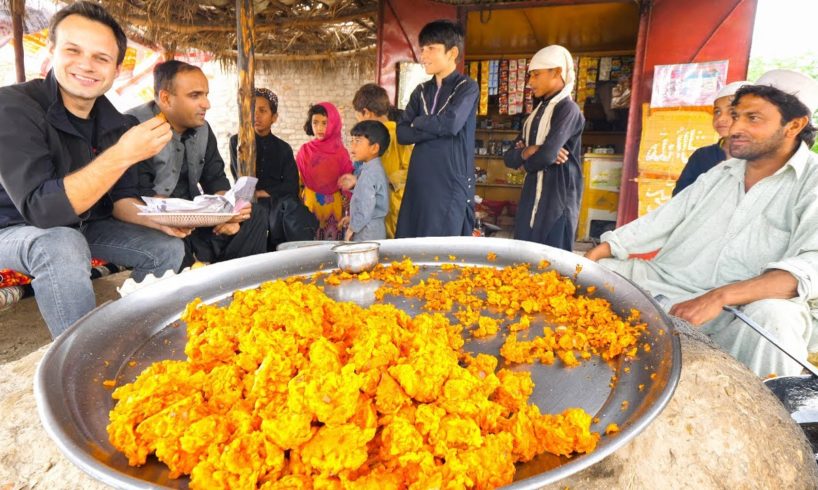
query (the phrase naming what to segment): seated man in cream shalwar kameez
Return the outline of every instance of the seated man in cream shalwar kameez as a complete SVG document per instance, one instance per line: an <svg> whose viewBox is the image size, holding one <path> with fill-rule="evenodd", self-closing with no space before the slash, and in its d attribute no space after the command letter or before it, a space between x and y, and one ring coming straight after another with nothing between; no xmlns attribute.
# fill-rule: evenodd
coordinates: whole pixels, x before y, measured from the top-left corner
<svg viewBox="0 0 818 490"><path fill-rule="evenodd" d="M804 359L817 343L810 303L818 306L818 156L809 150L816 136L811 117L818 105L818 82L791 70L773 70L737 92L731 109L733 120L728 136L732 158L714 167L666 204L639 219L601 237L602 243L585 256L633 280L652 294L669 298L670 312L696 326L760 376L799 374L802 368L722 307L726 305L736 306L776 336L788 348ZM628 259L630 255L649 252L660 249L653 261Z"/></svg>

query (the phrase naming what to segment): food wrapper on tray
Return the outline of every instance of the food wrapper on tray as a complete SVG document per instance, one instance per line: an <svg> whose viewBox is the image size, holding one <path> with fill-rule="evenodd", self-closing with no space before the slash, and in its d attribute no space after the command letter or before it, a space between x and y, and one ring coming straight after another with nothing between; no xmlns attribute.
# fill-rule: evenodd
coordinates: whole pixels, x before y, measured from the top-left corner
<svg viewBox="0 0 818 490"><path fill-rule="evenodd" d="M235 213L251 203L258 179L253 177L241 177L236 182L224 195L209 195L205 194L197 196L191 201L177 198L164 198L142 197L145 205L136 205L142 213L150 214L161 213L211 213L215 214L230 213Z"/></svg>

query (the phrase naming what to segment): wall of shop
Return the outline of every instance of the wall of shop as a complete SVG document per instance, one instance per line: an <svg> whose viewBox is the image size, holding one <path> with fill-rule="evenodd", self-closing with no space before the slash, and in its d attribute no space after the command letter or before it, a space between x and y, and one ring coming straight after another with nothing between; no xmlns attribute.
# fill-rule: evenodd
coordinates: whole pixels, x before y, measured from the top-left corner
<svg viewBox="0 0 818 490"><path fill-rule="evenodd" d="M651 101L654 66L659 65L688 63L729 59L727 82L745 79L747 71L757 0L687 0L683 2L672 0L643 1L636 61L634 83L630 113L618 217L619 225L632 221L638 216L638 186L633 180L637 175L637 161L642 125L641 105Z"/></svg>
<svg viewBox="0 0 818 490"><path fill-rule="evenodd" d="M419 33L425 24L433 20L444 19L457 20L458 12L456 7L425 0L381 0L380 5L377 60L378 58L377 82L386 89L394 103L397 83L397 74L396 67L398 62L406 61L419 62L420 56L420 49L417 42Z"/></svg>
<svg viewBox="0 0 818 490"><path fill-rule="evenodd" d="M352 96L361 85L375 81L375 69L372 63L360 65L350 65L327 67L320 71L306 72L298 66L279 68L273 72L257 71L255 82L256 87L270 89L279 96L279 120L273 127L274 134L288 142L296 153L301 145L309 140L303 129L308 108L311 104L327 101L337 105L342 116L344 137L347 141L349 131L356 122L352 105ZM207 115L207 119L213 128L219 143L220 153L229 165L228 137L237 132L238 124L237 91L237 75L231 68L225 71L215 66L212 71L206 70L210 80L210 99L212 106Z"/></svg>

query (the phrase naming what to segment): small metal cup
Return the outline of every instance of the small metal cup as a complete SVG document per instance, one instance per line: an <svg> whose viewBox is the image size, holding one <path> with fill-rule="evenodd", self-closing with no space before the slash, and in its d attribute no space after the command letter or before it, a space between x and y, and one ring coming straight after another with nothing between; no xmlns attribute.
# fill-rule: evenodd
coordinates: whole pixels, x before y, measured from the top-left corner
<svg viewBox="0 0 818 490"><path fill-rule="evenodd" d="M342 271L353 273L358 273L371 270L376 266L379 261L379 250L380 244L376 242L349 242L334 246L331 250L336 254L338 266Z"/></svg>

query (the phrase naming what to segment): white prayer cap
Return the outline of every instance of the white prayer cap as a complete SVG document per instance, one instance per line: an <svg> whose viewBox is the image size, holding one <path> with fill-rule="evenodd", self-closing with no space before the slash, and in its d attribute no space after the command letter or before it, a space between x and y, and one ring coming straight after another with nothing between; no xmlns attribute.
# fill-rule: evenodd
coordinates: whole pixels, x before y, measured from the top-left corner
<svg viewBox="0 0 818 490"><path fill-rule="evenodd" d="M532 58L528 67L528 71L557 68L558 67L562 68L562 77L566 84L573 86L575 78L573 58L568 50L562 46L558 45L550 45L538 51Z"/></svg>
<svg viewBox="0 0 818 490"><path fill-rule="evenodd" d="M765 72L755 83L757 85L766 85L774 87L784 92L794 96L808 108L811 114L815 112L818 107L818 82L808 76L794 70L780 69Z"/></svg>
<svg viewBox="0 0 818 490"><path fill-rule="evenodd" d="M751 83L747 81L738 81L727 84L716 94L714 100L724 97L734 96L738 89L745 85L749 85Z"/></svg>

